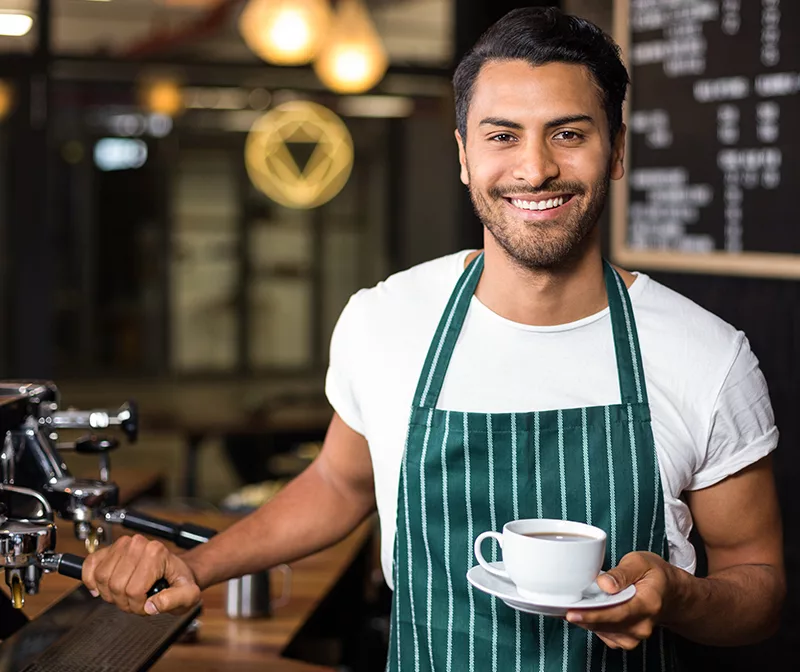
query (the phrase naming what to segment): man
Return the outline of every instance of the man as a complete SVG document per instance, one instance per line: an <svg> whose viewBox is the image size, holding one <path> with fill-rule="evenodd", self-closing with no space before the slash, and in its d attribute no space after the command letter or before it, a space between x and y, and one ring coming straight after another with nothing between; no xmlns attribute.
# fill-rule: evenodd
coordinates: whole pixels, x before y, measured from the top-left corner
<svg viewBox="0 0 800 672"><path fill-rule="evenodd" d="M593 25L550 9L515 9L493 27L461 63L454 78L461 177L485 226L484 251L466 251L415 267L352 297L333 334L327 391L335 412L320 458L271 502L207 544L179 557L140 537L122 539L86 560L84 582L103 597L136 614L168 611L195 602L203 587L309 554L341 539L377 507L382 525L382 564L394 592L389 670L615 670L674 669L673 633L716 646L760 641L774 630L784 593L781 526L769 456L778 440L765 381L743 334L645 275L612 268L601 259L598 219L605 205L610 180L622 179L625 137L621 111L629 79L613 42ZM571 610L563 620L520 613L469 587L464 574L475 563L471 544L480 532L526 516L564 518L597 524L608 532L607 571L597 582L609 594L635 584L636 596L622 605L594 611ZM703 537L709 562L709 578L695 578L695 553L687 538L693 524ZM173 587L146 601L145 590L163 575Z"/></svg>

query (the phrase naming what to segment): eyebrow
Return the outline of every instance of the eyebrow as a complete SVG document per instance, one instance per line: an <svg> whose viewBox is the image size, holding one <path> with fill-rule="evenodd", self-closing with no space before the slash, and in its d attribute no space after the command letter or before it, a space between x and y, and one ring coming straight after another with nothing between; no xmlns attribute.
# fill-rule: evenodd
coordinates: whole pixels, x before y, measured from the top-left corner
<svg viewBox="0 0 800 672"><path fill-rule="evenodd" d="M596 126L594 119L589 115L569 115L548 121L545 125L548 129L564 125L579 123L589 123ZM486 117L480 121L480 126L487 125L501 127L516 130L524 130L523 125L517 122L502 118L496 117Z"/></svg>

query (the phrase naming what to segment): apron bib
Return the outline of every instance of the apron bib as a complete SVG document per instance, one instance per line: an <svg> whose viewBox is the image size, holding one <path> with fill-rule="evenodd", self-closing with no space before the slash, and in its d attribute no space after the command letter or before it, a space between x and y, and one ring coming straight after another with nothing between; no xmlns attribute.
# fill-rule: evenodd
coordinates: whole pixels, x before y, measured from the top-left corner
<svg viewBox="0 0 800 672"><path fill-rule="evenodd" d="M604 571L616 566L626 553L636 550L653 552L667 558L663 497L636 327L627 289L618 274L605 262L604 275L609 302L621 396L619 405L517 413L467 413L436 409L447 369L483 267L483 253L470 264L456 284L432 342L415 393L400 476L393 569L394 581L388 669L392 672L494 672L672 671L676 665L670 633L660 628L634 651L611 650L596 636L561 619L522 613L471 587L465 573L477 563L473 554L473 540L484 530L500 531L507 521L522 518L557 518L588 523L602 528L608 534ZM498 547L492 544L491 560L498 560Z"/></svg>

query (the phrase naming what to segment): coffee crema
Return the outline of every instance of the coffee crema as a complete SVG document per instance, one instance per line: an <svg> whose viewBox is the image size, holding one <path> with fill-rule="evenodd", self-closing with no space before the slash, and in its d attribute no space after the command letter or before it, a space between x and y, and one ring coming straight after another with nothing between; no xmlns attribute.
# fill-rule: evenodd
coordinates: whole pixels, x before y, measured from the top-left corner
<svg viewBox="0 0 800 672"><path fill-rule="evenodd" d="M529 532L525 533L519 533L523 536L548 541L571 542L590 541L596 540L594 536L573 533L549 532Z"/></svg>

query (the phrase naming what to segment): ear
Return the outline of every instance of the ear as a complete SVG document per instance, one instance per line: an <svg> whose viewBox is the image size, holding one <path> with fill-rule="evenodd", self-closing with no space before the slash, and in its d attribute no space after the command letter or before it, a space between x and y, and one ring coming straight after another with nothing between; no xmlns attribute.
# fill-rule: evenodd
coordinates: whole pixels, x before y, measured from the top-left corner
<svg viewBox="0 0 800 672"><path fill-rule="evenodd" d="M455 136L458 146L460 169L460 178L463 184L469 186L469 172L467 166L465 144L458 130L455 131Z"/></svg>
<svg viewBox="0 0 800 672"><path fill-rule="evenodd" d="M625 168L624 163L626 144L626 135L627 129L625 124L623 123L613 143L612 148L611 170L610 175L611 179L615 180L619 180L623 178L625 173Z"/></svg>

